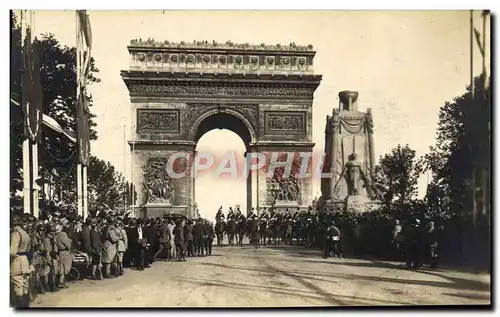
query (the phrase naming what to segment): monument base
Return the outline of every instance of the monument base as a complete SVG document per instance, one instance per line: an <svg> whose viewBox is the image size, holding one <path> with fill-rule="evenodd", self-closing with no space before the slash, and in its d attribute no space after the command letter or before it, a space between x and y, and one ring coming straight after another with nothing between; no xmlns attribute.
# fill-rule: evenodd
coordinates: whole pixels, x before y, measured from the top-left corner
<svg viewBox="0 0 500 317"><path fill-rule="evenodd" d="M274 208L275 212L284 214L288 211L292 214L293 214L298 211L307 211L309 207L310 206L300 205L296 202L290 201L278 201L274 204ZM268 212L273 208L273 205L267 205L263 206L259 206L258 215L262 214L262 213L265 207Z"/></svg>
<svg viewBox="0 0 500 317"><path fill-rule="evenodd" d="M346 212L357 214L366 212L370 212L377 209L381 207L381 202L369 199L365 197L361 196L349 196L344 199L339 198L335 198L323 199L318 202L321 210L323 210L329 213Z"/></svg>
<svg viewBox="0 0 500 317"><path fill-rule="evenodd" d="M182 215L188 218L192 216L188 212L188 207L184 205L175 205L158 203L156 204L147 204L141 208L140 217L143 218L155 218L159 217L161 218L165 215L173 214Z"/></svg>
<svg viewBox="0 0 500 317"><path fill-rule="evenodd" d="M274 208L277 213L281 213L283 214L288 212L292 213L292 214L296 212L300 206L299 205L297 202L289 201L276 201L274 205Z"/></svg>

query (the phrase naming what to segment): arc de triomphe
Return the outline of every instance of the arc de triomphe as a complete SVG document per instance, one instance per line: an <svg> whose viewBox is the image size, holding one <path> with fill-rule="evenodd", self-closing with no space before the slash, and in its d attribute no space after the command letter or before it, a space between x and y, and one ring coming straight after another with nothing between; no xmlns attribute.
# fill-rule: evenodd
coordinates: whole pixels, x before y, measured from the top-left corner
<svg viewBox="0 0 500 317"><path fill-rule="evenodd" d="M245 144L247 153L262 153L268 162L273 154L297 153L294 160L300 164L299 152L312 152L314 144L312 140L312 113L314 93L321 80L321 75L314 75L313 68L314 51L312 46L280 45L257 45L207 42L179 43L133 40L128 47L131 62L128 70L121 71L121 75L129 91L132 116L132 135L129 141L133 158L133 180L137 193L136 208L141 208L141 216L154 217L167 213L180 213L193 217L195 197L195 179L191 174L198 140L207 132L213 129L228 129L239 135ZM294 171L288 180L284 181L277 176L269 179L265 168L250 172L247 182L247 208L255 207L259 212L265 207L275 206L308 208L312 200L312 166L308 165L308 177L302 178L294 177ZM174 178L166 172L165 166L173 154L178 157L174 162L175 173L185 172L185 177Z"/></svg>

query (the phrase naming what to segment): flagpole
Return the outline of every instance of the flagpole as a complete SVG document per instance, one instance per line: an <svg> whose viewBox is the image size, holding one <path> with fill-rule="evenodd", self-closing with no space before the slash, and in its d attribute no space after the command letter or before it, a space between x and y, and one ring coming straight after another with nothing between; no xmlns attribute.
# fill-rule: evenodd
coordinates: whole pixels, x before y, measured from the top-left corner
<svg viewBox="0 0 500 317"><path fill-rule="evenodd" d="M127 209L127 194L129 191L129 187L127 179L126 170L126 125L123 125L123 140L124 144L123 153L123 172L125 184L128 187L124 190L123 197L123 201L124 215Z"/></svg>
<svg viewBox="0 0 500 317"><path fill-rule="evenodd" d="M38 185L34 184L34 181L38 179L39 175L38 152L38 143L33 141L32 146L32 182L33 200L32 205L33 203L33 209L32 213L34 217L39 218L39 194L40 190ZM31 33L33 37L35 34L35 28L34 30L35 22L35 13L32 11L30 11L30 23ZM38 120L40 114L38 112L36 115Z"/></svg>
<svg viewBox="0 0 500 317"><path fill-rule="evenodd" d="M481 167L481 183L482 205L482 213L485 217L487 213L487 193L489 192L488 185L488 158L489 156L486 149L490 147L489 136L489 122L483 122L486 126L481 129L487 133L482 133L480 137L481 138L482 148L483 163ZM483 77L483 86L482 111L484 114L484 118L488 119L489 116L487 114L489 111L487 101L487 96L486 89L487 81L486 58L486 23L487 15L484 10L482 14L483 22L483 51L482 59Z"/></svg>
<svg viewBox="0 0 500 317"><path fill-rule="evenodd" d="M136 143L132 142L131 155L131 170L130 168L131 173L132 191L132 213L133 217L136 217L135 212L135 192L134 173L134 165L133 167L134 161L134 148L135 144Z"/></svg>
<svg viewBox="0 0 500 317"><path fill-rule="evenodd" d="M78 11L75 11L76 21L76 76L77 80L76 95L76 102L78 116L80 116L79 106L81 108L80 101L80 78L81 74L80 55L81 46L80 41L80 25ZM83 212L82 173L82 165L80 161L83 136L78 135L78 143L79 155L77 167L77 207L78 215L83 216ZM81 134L81 129L77 132ZM78 117L77 120L81 120Z"/></svg>
<svg viewBox="0 0 500 317"><path fill-rule="evenodd" d="M31 186L32 188L30 165L30 154L31 142L24 132L23 151L23 207L24 213L31 214ZM20 10L21 30L21 53L24 60L26 54L26 50L25 43L27 33L26 16L27 10ZM25 100L22 100L24 94L21 94L21 105L24 105ZM24 89L24 76L22 76L22 86ZM23 61L23 73L25 66ZM24 120L24 124L26 124L26 120Z"/></svg>
<svg viewBox="0 0 500 317"><path fill-rule="evenodd" d="M87 170L88 166L85 165L82 167L83 171L83 216L84 220L88 215L88 187L87 185L88 181L87 174Z"/></svg>
<svg viewBox="0 0 500 317"><path fill-rule="evenodd" d="M471 98L471 106L475 108L475 96L474 73L474 54L473 52L474 48L473 44L474 40L474 31L473 14L473 10L470 10L470 76ZM475 160L473 159L472 164L472 177L471 181L472 193L472 216L473 224L475 224L477 215L476 186L476 173ZM471 150L471 157L474 158L472 144L470 144ZM473 127L469 118L469 127Z"/></svg>

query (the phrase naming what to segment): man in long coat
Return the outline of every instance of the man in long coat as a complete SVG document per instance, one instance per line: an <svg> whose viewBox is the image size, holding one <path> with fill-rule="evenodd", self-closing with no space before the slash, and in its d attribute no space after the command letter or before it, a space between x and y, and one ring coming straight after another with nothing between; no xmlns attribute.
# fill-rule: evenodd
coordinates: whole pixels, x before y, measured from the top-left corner
<svg viewBox="0 0 500 317"><path fill-rule="evenodd" d="M29 299L29 286L30 264L28 259L28 255L30 242L30 238L27 232L22 227L21 217L13 214L11 222L10 256L10 280L12 291L12 306L17 307L29 307L30 300Z"/></svg>
<svg viewBox="0 0 500 317"><path fill-rule="evenodd" d="M67 288L68 286L66 282L66 275L68 275L72 267L73 257L71 252L72 244L71 240L63 230L63 227L60 225L56 225L56 229L55 240L57 246L59 259L59 283L58 287L63 288Z"/></svg>
<svg viewBox="0 0 500 317"><path fill-rule="evenodd" d="M118 275L123 275L123 263L124 253L126 252L128 243L127 234L125 231L122 220L118 220L116 230L116 232L118 235L119 240L117 242L117 271Z"/></svg>
<svg viewBox="0 0 500 317"><path fill-rule="evenodd" d="M197 256L204 256L204 247L205 243L204 234L204 227L202 218L199 218L196 222L194 226L194 237L195 249Z"/></svg>
<svg viewBox="0 0 500 317"><path fill-rule="evenodd" d="M104 266L104 275L106 278L115 277L116 275L111 276L111 267L116 268L117 245L119 238L119 236L115 227L115 222L116 222L114 217L110 217L108 220L108 225L104 233L104 242L103 255L101 260Z"/></svg>
<svg viewBox="0 0 500 317"><path fill-rule="evenodd" d="M91 262L92 266L92 279L96 280L97 279L103 279L103 276L101 268L103 263L101 261L103 248L101 236L98 225L98 221L95 217L90 220L90 229L89 254L92 258Z"/></svg>

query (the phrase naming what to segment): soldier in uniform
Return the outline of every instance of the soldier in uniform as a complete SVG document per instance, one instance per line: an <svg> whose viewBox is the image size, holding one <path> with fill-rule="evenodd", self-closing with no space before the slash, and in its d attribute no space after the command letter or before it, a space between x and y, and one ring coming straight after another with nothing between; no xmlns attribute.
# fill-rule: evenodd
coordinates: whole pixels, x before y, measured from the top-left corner
<svg viewBox="0 0 500 317"><path fill-rule="evenodd" d="M232 207L229 207L229 209L227 217L228 220L232 218L234 218L235 215L234 214Z"/></svg>
<svg viewBox="0 0 500 317"><path fill-rule="evenodd" d="M430 262L430 268L437 268L439 264L438 243L438 234L435 225L434 221L430 221L427 225L427 230L425 233L425 241L426 245L425 245L427 257Z"/></svg>
<svg viewBox="0 0 500 317"><path fill-rule="evenodd" d="M204 238L204 227L202 218L200 217L196 222L194 226L194 235L195 251L198 257L199 256L204 256L204 247L205 243Z"/></svg>
<svg viewBox="0 0 500 317"><path fill-rule="evenodd" d="M403 230L403 234L405 239L404 254L405 252L406 267L416 269L420 268L421 264L421 235L420 220L416 217L412 222L407 225Z"/></svg>
<svg viewBox="0 0 500 317"><path fill-rule="evenodd" d="M222 205L218 210L216 214L215 219L221 221L219 220L224 220L225 218L224 214L222 210Z"/></svg>
<svg viewBox="0 0 500 317"><path fill-rule="evenodd" d="M184 230L183 228L185 224L184 220L178 220L173 232L175 237L174 239L176 248L177 260L178 261L186 261L185 256L185 249L184 234Z"/></svg>
<svg viewBox="0 0 500 317"><path fill-rule="evenodd" d="M193 257L194 255L193 249L194 245L193 238L193 221L191 220L187 220L186 225L184 228L185 242L186 240L187 246L187 256L189 257Z"/></svg>
<svg viewBox="0 0 500 317"><path fill-rule="evenodd" d="M91 256L92 272L91 278L95 280L99 279L103 279L103 275L101 269L102 265L101 261L103 248L102 243L101 234L99 230L98 221L95 217L90 220L90 228L89 255Z"/></svg>
<svg viewBox="0 0 500 317"><path fill-rule="evenodd" d="M44 251L44 247L45 227L43 223L39 223L36 228L36 230L33 235L34 239L33 239L31 244L33 248L34 254L33 253L32 263L34 267L34 280L37 291L41 294L44 294L47 290L43 281L44 270L43 259L42 255Z"/></svg>
<svg viewBox="0 0 500 317"><path fill-rule="evenodd" d="M12 306L17 307L29 307L30 302L29 295L29 286L30 266L28 257L30 242L30 238L27 232L22 227L21 216L14 214L11 219L10 257L10 279L12 291Z"/></svg>
<svg viewBox="0 0 500 317"><path fill-rule="evenodd" d="M116 277L116 275L111 273L111 267L116 268L117 247L118 239L119 241L119 236L115 227L115 218L111 216L108 220L108 225L104 232L104 245L102 257L101 261L102 261L104 268L104 277L108 278L112 277Z"/></svg>
<svg viewBox="0 0 500 317"><path fill-rule="evenodd" d="M332 250L335 257L341 258L342 257L341 253L339 249L340 235L340 231L335 225L334 220L327 220L324 227L324 245L323 243L324 251L323 258L326 258L331 255Z"/></svg>
<svg viewBox="0 0 500 317"><path fill-rule="evenodd" d="M56 285L54 277L58 275L54 271L54 264L53 260L54 252L53 248L55 243L54 238L55 227L50 225L44 225L45 229L45 234L42 241L41 261L42 263L42 276L41 281L47 291L55 291L59 290ZM52 289L49 288L49 277L52 277Z"/></svg>
<svg viewBox="0 0 500 317"><path fill-rule="evenodd" d="M252 207L250 212L247 217L249 219L253 218L255 215L255 209L256 208Z"/></svg>
<svg viewBox="0 0 500 317"><path fill-rule="evenodd" d="M261 213L260 220L268 220L269 218L269 216L267 212L267 208L265 207L262 214Z"/></svg>
<svg viewBox="0 0 500 317"><path fill-rule="evenodd" d="M67 288L68 286L66 282L66 275L70 272L72 265L73 260L71 252L72 243L61 225L56 225L55 241L57 246L59 258L59 276L58 287L63 288Z"/></svg>
<svg viewBox="0 0 500 317"><path fill-rule="evenodd" d="M155 259L163 253L165 249L169 247L170 241L170 232L169 232L166 219L162 219L159 223L158 234L158 249L155 254L154 257Z"/></svg>
<svg viewBox="0 0 500 317"><path fill-rule="evenodd" d="M117 222L116 231L117 234L119 239L118 238L117 245L117 271L118 275L123 275L123 261L124 255L127 249L128 242L127 235L124 228L123 222L120 218Z"/></svg>
<svg viewBox="0 0 500 317"><path fill-rule="evenodd" d="M211 255L212 253L212 246L215 235L214 230L213 224L210 222L206 220L204 225L205 227L205 233L206 237L205 244L205 254L207 255Z"/></svg>
<svg viewBox="0 0 500 317"><path fill-rule="evenodd" d="M35 229L34 221L34 217L28 214L23 214L24 217L23 222L23 229L27 232L30 237L30 243L28 253L28 258L30 265L29 291L30 301L33 301L38 293L37 290L37 268L39 268L39 259L37 251L38 244L38 240L37 233Z"/></svg>

